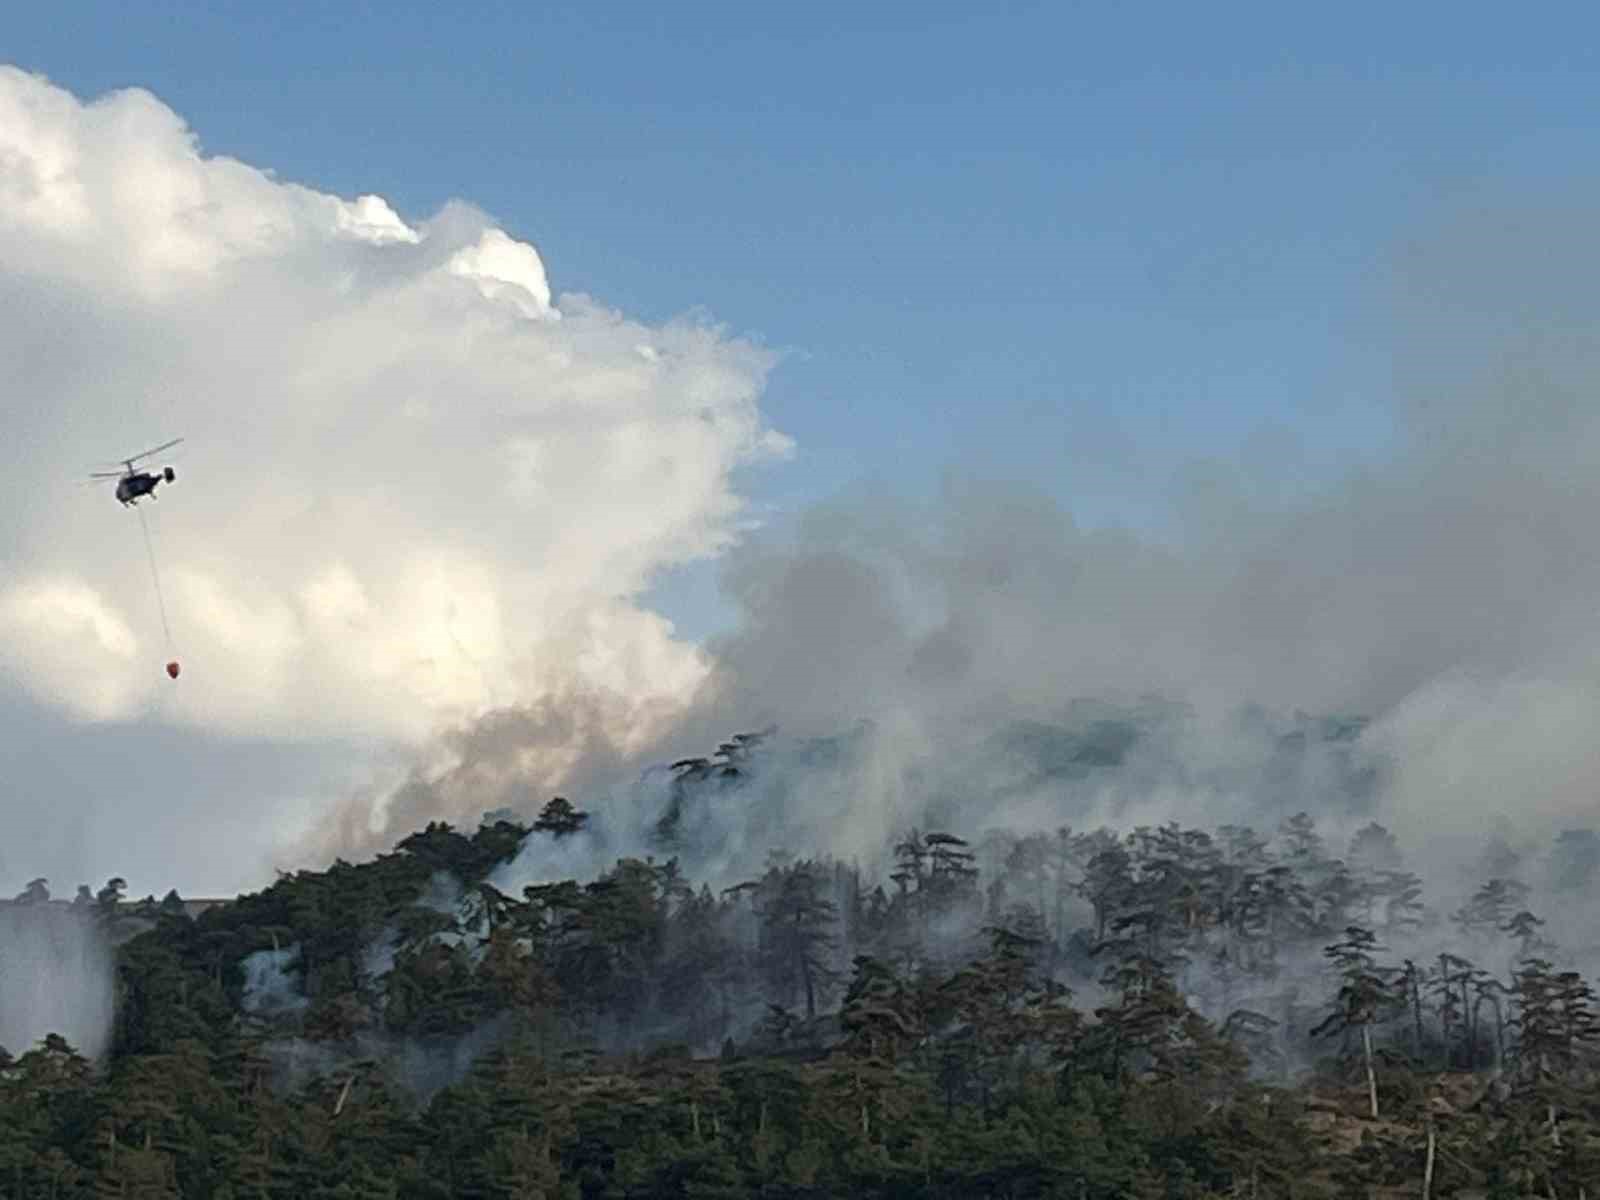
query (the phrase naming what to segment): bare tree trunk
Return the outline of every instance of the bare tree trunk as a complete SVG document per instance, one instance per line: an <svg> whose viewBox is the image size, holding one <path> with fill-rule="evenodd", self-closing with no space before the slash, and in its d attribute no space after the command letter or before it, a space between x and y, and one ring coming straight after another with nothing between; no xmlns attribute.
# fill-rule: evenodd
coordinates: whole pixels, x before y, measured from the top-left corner
<svg viewBox="0 0 1600 1200"><path fill-rule="evenodd" d="M1370 1024L1362 1024L1362 1034L1371 1116L1374 1120L1379 1119L1379 1107L1372 1048L1370 1028Z"/></svg>
<svg viewBox="0 0 1600 1200"><path fill-rule="evenodd" d="M354 1078L353 1074L347 1078L333 1110L332 1116L338 1118L348 1098Z"/></svg>
<svg viewBox="0 0 1600 1200"><path fill-rule="evenodd" d="M1482 1001L1478 1000L1471 1005L1466 1014L1467 1020L1468 1040L1467 1057L1464 1065L1470 1071L1476 1071L1476 1058L1479 1036L1479 1019ZM1465 985L1462 992L1465 996Z"/></svg>
<svg viewBox="0 0 1600 1200"><path fill-rule="evenodd" d="M1422 1200L1430 1200L1433 1179L1436 1145L1436 1130L1431 1117L1428 1122L1427 1133L1427 1148L1422 1191Z"/></svg>
<svg viewBox="0 0 1600 1200"><path fill-rule="evenodd" d="M1444 995L1439 1006L1442 1041L1442 1070L1449 1071L1451 1064L1451 1051L1452 1023L1449 1018L1450 1004L1446 1002L1452 994L1448 968L1448 957L1441 953L1439 963L1439 978Z"/></svg>
<svg viewBox="0 0 1600 1200"><path fill-rule="evenodd" d="M1413 972L1410 982L1410 987L1414 1021L1414 1043L1416 1057L1420 1065L1423 1054L1424 1033L1422 1003L1420 992L1421 977L1419 972Z"/></svg>

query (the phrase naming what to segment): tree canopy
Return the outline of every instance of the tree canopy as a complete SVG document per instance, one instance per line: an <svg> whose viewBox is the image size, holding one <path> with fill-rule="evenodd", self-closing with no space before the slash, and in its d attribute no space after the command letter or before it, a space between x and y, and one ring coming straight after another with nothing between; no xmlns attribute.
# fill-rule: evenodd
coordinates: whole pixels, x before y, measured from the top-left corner
<svg viewBox="0 0 1600 1200"><path fill-rule="evenodd" d="M53 902L42 879L12 902L19 921L64 911L115 942L116 1015L107 1052L93 1063L56 1034L0 1054L0 1194L13 1197L881 1197L1029 1197L1416 1196L1425 1176L1434 1195L1577 1196L1600 1176L1600 1016L1592 989L1514 876L1489 876L1445 912L1432 907L1391 835L1375 823L1336 843L1304 812L1271 830L1152 827L1013 833L905 828L882 847L883 873L787 848L739 883L690 879L676 858L621 856L594 877L505 882L529 839L587 838L587 814L557 796L527 825L501 818L469 832L435 821L369 862L282 874L271 886L193 915L177 895L130 903L123 879ZM747 770L754 739L731 739L713 757L675 765L667 833L702 788L725 788ZM1552 848L1564 887L1586 868L1582 838Z"/></svg>

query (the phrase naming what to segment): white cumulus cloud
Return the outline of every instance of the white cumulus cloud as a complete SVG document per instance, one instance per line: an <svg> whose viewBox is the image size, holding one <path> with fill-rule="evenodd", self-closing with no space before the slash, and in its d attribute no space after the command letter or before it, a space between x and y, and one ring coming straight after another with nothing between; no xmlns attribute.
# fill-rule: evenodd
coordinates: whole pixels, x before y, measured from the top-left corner
<svg viewBox="0 0 1600 1200"><path fill-rule="evenodd" d="M787 452L788 441L765 426L757 404L773 355L698 321L645 325L582 295L553 295L538 250L462 203L410 222L379 196L339 199L202 150L181 117L148 92L127 89L87 102L35 75L0 66L0 349L10 450L0 471L0 673L35 699L97 722L158 717L221 735L290 739L338 736L413 746L491 710L577 692L615 693L616 737L636 737L643 714L671 714L706 675L704 656L638 601L656 569L722 551L737 536L742 506L730 480L737 467ZM119 509L109 489L77 486L90 467L180 435L175 481L145 505L182 676L175 685L161 672L168 655L137 514Z"/></svg>

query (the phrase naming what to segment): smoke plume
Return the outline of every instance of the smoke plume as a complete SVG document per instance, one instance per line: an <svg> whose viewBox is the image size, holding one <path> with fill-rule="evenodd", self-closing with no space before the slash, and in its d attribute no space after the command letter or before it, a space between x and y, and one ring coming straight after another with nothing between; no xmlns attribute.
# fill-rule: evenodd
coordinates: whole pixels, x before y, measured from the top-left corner
<svg viewBox="0 0 1600 1200"><path fill-rule="evenodd" d="M14 1056L21 1056L51 1033L62 1037L88 1059L98 1056L109 1040L114 999L112 953L95 921L66 905L46 902L0 904L0 1045Z"/></svg>
<svg viewBox="0 0 1600 1200"><path fill-rule="evenodd" d="M699 832L705 846L738 847L747 871L773 846L871 858L895 830L937 822L971 835L986 827L1178 820L1207 826L1306 809L1333 822L1336 840L1373 818L1392 828L1419 868L1470 872L1499 821L1509 816L1543 856L1562 830L1595 824L1600 746L1591 734L1600 715L1600 503L1600 411L1585 398L1600 365L1600 303L1584 284L1600 263L1571 218L1526 209L1461 215L1393 264L1381 305L1391 320L1393 442L1382 455L1329 479L1303 481L1288 498L1213 464L1206 489L1184 491L1162 529L1082 528L1056 499L1028 486L952 474L942 494L923 506L880 496L839 500L738 546L725 557L724 589L740 615L735 629L706 646L712 666L691 707L638 755L573 739L573 770L555 779L528 779L531 803L558 789L580 790L612 835L605 852L644 851L671 795L655 765L711 751L729 734L776 725L790 742L771 779L732 798ZM1036 728L1045 754L1081 736L1093 704L1158 712L1107 769L1072 781L1034 770L1023 733ZM472 753L476 730L510 732L531 715L516 709L456 737L448 768L407 786L453 812L517 801L502 772L488 788L460 790L482 765L505 764L507 749ZM1354 720L1333 756L1284 758L1283 742L1307 716ZM848 764L807 765L806 738L849 741Z"/></svg>

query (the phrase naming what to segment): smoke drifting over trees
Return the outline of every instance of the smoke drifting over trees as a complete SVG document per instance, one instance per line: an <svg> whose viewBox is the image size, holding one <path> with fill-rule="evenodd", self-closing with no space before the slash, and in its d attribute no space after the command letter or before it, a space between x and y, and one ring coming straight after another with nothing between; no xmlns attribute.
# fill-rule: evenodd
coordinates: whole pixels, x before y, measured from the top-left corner
<svg viewBox="0 0 1600 1200"><path fill-rule="evenodd" d="M403 794L457 820L519 801L516 756L566 773L549 787L583 793L600 810L644 768L713 746L729 729L776 727L797 738L839 735L864 720L875 730L873 772L856 779L850 819L829 807L817 849L871 854L885 823L918 819L943 780L964 772L975 806L1008 786L1005 756L965 757L1024 723L1067 724L1074 706L1155 699L1190 712L1177 753L1189 778L1269 755L1249 732L1249 712L1345 714L1363 722L1354 747L1381 771L1368 805L1426 870L1462 866L1497 820L1515 809L1517 829L1543 844L1566 828L1594 823L1600 756L1591 732L1600 716L1600 617L1590 599L1600 593L1599 415L1578 398L1600 373L1600 348L1578 330L1600 314L1576 283L1596 266L1586 240L1556 261L1557 216L1504 228L1488 221L1438 233L1394 275L1396 400L1390 448L1345 473L1271 490L1244 471L1213 464L1206 485L1176 494L1171 520L1151 529L1081 528L1057 501L1029 488L957 475L925 506L873 494L818 507L787 531L759 535L728 555L723 588L739 614L734 629L706 645L713 668L692 705L650 744L631 751L582 731L607 728L581 715L604 699L576 694L552 711L510 707L463 731ZM1147 819L1201 819L1204 808L1235 804L1224 787L1202 797L1170 778L1148 795ZM1078 820L1081 813L1039 798L1040 820ZM1495 289L1479 278L1489 258L1507 270ZM1489 229L1505 242L1472 240Z"/></svg>
<svg viewBox="0 0 1600 1200"><path fill-rule="evenodd" d="M558 1195L597 1196L613 1185L673 1190L723 1181L892 1195L903 1173L930 1195L1002 1195L1043 1173L1064 1196L1222 1195L1262 1181L1320 1196L1414 1180L1425 1170L1441 1189L1499 1185L1569 1190L1596 1170L1600 1022L1591 945L1560 942L1544 912L1593 902L1597 861L1582 837L1564 836L1535 857L1486 841L1481 872L1444 896L1425 886L1392 833L1371 819L1344 832L1299 810L1264 825L898 829L870 865L786 849L779 830L760 869L728 875L744 850L705 840L713 816L753 802L780 810L789 760L844 765L869 750L870 735L787 746L773 734L751 734L669 767L643 838L658 854L607 858L605 823L566 797L551 798L529 825L491 815L471 834L435 822L372 861L295 874L192 919L176 897L129 907L109 884L97 901L57 910L91 935L138 918L153 926L120 945L116 1017L100 1082L70 1043L53 1037L0 1070L0 1114L17 1112L42 1085L85 1119L36 1121L11 1161L16 1185L123 1186L145 1169L177 1181L256 1170L285 1188L359 1170L402 1195L430 1195L428 1178L545 1179ZM1095 712L1075 737L1025 730L1033 761L1080 783L1129 763L1172 714ZM1349 750L1360 726L1307 720L1278 739L1286 763L1323 755L1357 802L1371 781ZM1344 1144L1359 1113L1376 1137L1361 1155ZM1046 1139L1004 1149L992 1139L1020 1124ZM193 1135L222 1127L251 1131L245 1139ZM516 1122L491 1117L521 1095ZM356 1144L405 1147L374 1157ZM336 1169L331 1147L353 1147Z"/></svg>
<svg viewBox="0 0 1600 1200"><path fill-rule="evenodd" d="M197 154L174 114L140 93L91 106L9 70L0 79L29 154L52 139L132 155L219 197L185 241L160 203L128 213L138 271L115 302L130 345L158 312L168 339L198 348L185 385L286 356L357 426L389 407L398 374L514 414L514 437L494 444L421 402L348 474L379 493L398 468L418 479L423 500L377 539L367 494L314 494L298 430L261 428L269 497L313 495L287 515L253 488L217 489L218 562L190 564L185 606L208 640L256 684L186 700L185 721L296 736L329 707L360 736L408 738L416 768L316 819L291 875L191 920L176 899L139 910L150 929L104 950L126 912L116 893L64 911L26 890L0 926L0 1162L17 1194L125 1193L136 1179L250 1177L261 1193L310 1194L345 1144L366 1145L364 1183L422 1196L442 1172L467 1193L598 1195L618 1176L727 1195L756 1180L887 1195L918 1182L934 1194L1203 1195L1294 1178L1353 1189L1426 1174L1442 1194L1474 1184L1566 1193L1595 1175L1597 947L1587 917L1600 886L1600 608L1600 444L1593 241L1555 219L1465 222L1394 266L1394 441L1360 468L1271 492L1219 468L1152 529L1088 529L1039 491L959 477L926 507L874 496L835 503L735 548L734 469L786 451L755 406L770 355L700 326L636 326L579 297L553 302L537 255L478 215L451 208L415 228L374 198L339 202ZM0 601L6 670L43 696L109 721L145 703L131 627L112 605L128 556L112 544L83 579L58 562L70 526L40 526ZM107 224L57 219L118 194L55 175L0 250L58 308L105 285ZM679 642L636 598L662 565L723 551L736 627L702 648ZM1336 1167L1334 1142L1311 1139L1310 1089L1354 1089L1375 1144ZM269 321L226 330L188 276L274 296ZM79 396L63 428L84 427L101 401L53 355L33 357L38 394ZM492 452L529 523L510 536L483 520L506 496L473 491ZM351 372L393 338L397 315L416 332L413 357ZM1428 1078L1471 1079L1440 1130ZM9 338L55 337L40 307ZM392 545L433 547L396 574ZM627 404L585 407L623 377ZM114 678L85 667L89 653L118 658ZM444 652L417 668L416 630ZM510 384L485 364L520 363Z"/></svg>
<svg viewBox="0 0 1600 1200"><path fill-rule="evenodd" d="M67 1038L89 1056L97 1056L106 1048L113 1014L113 961L110 947L95 925L76 918L76 914L49 903L45 880L30 884L14 904L0 906L0 1048L25 1049L52 1032Z"/></svg>

